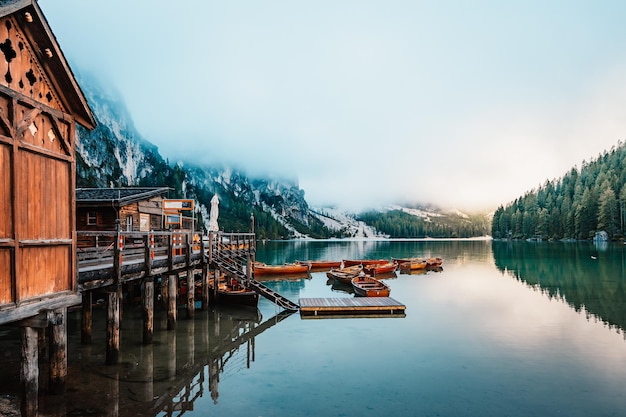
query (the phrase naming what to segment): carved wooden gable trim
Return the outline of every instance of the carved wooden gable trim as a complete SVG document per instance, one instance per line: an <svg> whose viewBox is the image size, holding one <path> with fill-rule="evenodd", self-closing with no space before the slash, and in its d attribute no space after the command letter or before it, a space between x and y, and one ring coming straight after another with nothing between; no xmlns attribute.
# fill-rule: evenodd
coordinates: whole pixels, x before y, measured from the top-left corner
<svg viewBox="0 0 626 417"><path fill-rule="evenodd" d="M19 102L17 108L17 127L16 136L25 143L59 154L72 157L74 144L73 140L70 136L71 128L67 121L57 119L49 114L36 107L32 108Z"/></svg>
<svg viewBox="0 0 626 417"><path fill-rule="evenodd" d="M30 44L12 16L0 19L0 83L33 99L57 110L67 113L67 109L65 109L58 97L49 79L41 67L36 56L33 52Z"/></svg>

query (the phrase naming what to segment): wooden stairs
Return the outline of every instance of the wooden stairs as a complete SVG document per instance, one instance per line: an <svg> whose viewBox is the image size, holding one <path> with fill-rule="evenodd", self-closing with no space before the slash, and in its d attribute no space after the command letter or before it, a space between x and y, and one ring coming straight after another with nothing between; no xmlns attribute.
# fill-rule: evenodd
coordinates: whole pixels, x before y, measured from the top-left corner
<svg viewBox="0 0 626 417"><path fill-rule="evenodd" d="M230 278L234 278L244 286L254 290L283 309L290 311L298 311L300 308L299 304L295 303L256 280L251 277L248 277L245 271L246 266L250 264L248 257L245 259L239 254L240 250L226 251L222 250L214 253L213 262L214 266L219 269Z"/></svg>

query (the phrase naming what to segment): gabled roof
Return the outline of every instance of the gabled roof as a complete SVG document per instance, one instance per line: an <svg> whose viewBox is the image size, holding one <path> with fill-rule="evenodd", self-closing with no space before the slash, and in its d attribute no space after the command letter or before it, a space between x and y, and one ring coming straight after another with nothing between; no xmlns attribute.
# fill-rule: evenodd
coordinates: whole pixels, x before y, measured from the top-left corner
<svg viewBox="0 0 626 417"><path fill-rule="evenodd" d="M92 112L82 91L79 86L47 21L36 0L0 0L0 18L13 14L18 23L32 45L39 62L54 85L56 92L66 107L78 123L89 129L95 128L96 123ZM50 51L52 56L46 56L46 50Z"/></svg>
<svg viewBox="0 0 626 417"><path fill-rule="evenodd" d="M130 187L126 188L76 188L76 204L83 206L100 206L107 203L110 206L119 207L141 201L145 201L165 194L172 189L168 187Z"/></svg>

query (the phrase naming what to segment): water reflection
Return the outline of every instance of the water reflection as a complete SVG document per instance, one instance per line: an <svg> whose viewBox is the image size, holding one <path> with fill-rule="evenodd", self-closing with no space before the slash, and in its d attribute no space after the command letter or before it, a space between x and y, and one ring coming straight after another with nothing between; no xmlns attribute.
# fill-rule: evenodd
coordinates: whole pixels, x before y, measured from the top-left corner
<svg viewBox="0 0 626 417"><path fill-rule="evenodd" d="M390 240L370 241L334 241L268 241L264 243L260 242L257 247L256 260L270 264L277 264L288 263L303 259L314 260L369 259L385 259L398 258L421 257L425 258L438 256L444 259L444 268L446 263L460 261L464 257L470 257L474 261L490 261L492 257L491 252L491 241L487 240Z"/></svg>
<svg viewBox="0 0 626 417"><path fill-rule="evenodd" d="M166 331L166 320L159 318L154 327L163 331L156 331L153 345L141 345L141 326L140 311L130 308L125 313L122 334L123 356L120 364L116 366L104 366L104 337L96 337L92 345L80 345L76 331L80 329L80 319L73 319L69 358L70 374L78 378L69 385L77 388L61 398L46 397L41 408L46 415L55 415L56 410L62 409L71 415L144 416L179 416L196 408L196 404L201 398L204 406L208 403L218 404L220 379L227 375L232 375L250 368L255 359L255 337L290 316L291 312L282 312L264 321L258 308L215 306L207 313L198 314L194 320L179 320L176 331ZM95 314L94 327L104 325L104 314Z"/></svg>
<svg viewBox="0 0 626 417"><path fill-rule="evenodd" d="M354 294L354 288L350 285L343 283L331 278L327 280L327 285L330 285L333 292L336 292L348 294Z"/></svg>
<svg viewBox="0 0 626 417"><path fill-rule="evenodd" d="M588 318L596 317L608 325L622 331L626 329L626 295L624 277L626 262L623 245L611 244L596 245L589 243L542 243L538 244L523 242L493 242L493 250L496 266L501 271L507 274L552 298L562 300L571 306L577 312L585 312Z"/></svg>

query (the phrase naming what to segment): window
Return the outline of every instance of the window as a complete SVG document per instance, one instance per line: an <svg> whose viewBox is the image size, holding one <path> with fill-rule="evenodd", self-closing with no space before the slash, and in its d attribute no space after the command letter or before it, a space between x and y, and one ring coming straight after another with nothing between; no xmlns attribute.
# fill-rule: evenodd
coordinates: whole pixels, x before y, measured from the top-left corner
<svg viewBox="0 0 626 417"><path fill-rule="evenodd" d="M97 223L97 213L93 211L91 211L87 213L87 225L96 225Z"/></svg>
<svg viewBox="0 0 626 417"><path fill-rule="evenodd" d="M132 215L128 215L126 218L126 230L128 231L132 231L133 223L133 219Z"/></svg>
<svg viewBox="0 0 626 417"><path fill-rule="evenodd" d="M148 214L140 213L140 224L139 229L140 231L144 231L146 232L150 230L150 215Z"/></svg>

